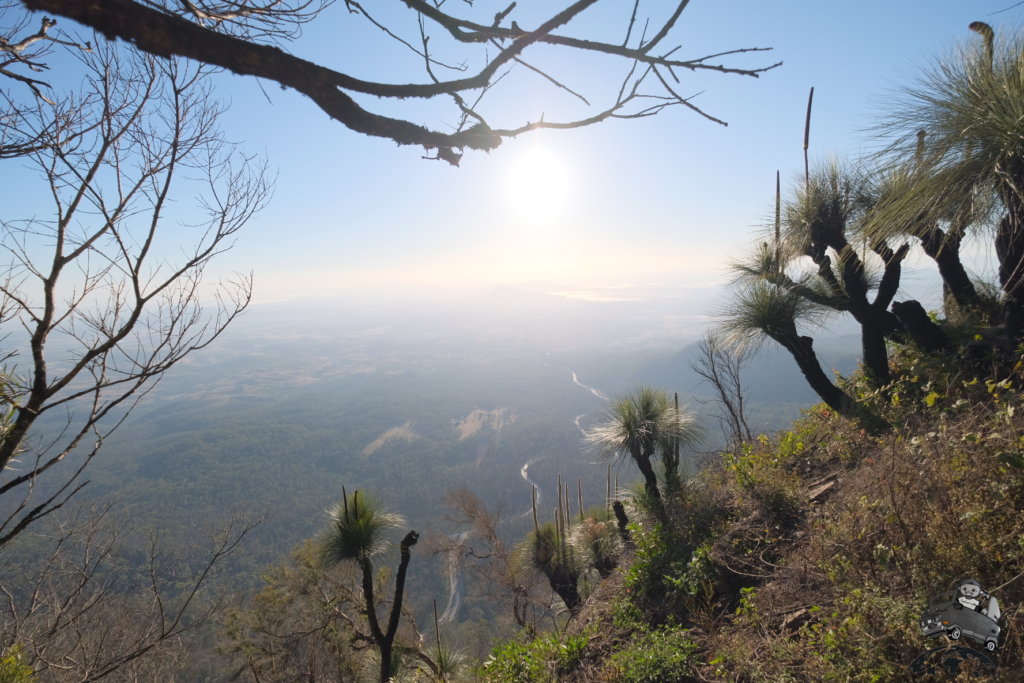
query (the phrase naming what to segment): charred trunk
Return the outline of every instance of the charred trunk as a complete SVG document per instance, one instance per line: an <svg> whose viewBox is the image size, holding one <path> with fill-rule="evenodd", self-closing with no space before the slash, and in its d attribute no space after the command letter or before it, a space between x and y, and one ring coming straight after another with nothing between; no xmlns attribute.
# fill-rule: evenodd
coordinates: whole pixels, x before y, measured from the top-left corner
<svg viewBox="0 0 1024 683"><path fill-rule="evenodd" d="M805 336L799 336L795 334L786 335L778 334L774 339L790 352L809 385L829 407L848 419L855 421L871 434L879 434L889 427L881 418L865 408L856 404L854 400L840 388L834 385L822 369L813 348L813 338Z"/></svg>
<svg viewBox="0 0 1024 683"><path fill-rule="evenodd" d="M578 612L582 603L577 584L578 578L577 574L561 566L557 566L545 572L550 586L572 613Z"/></svg>
<svg viewBox="0 0 1024 683"><path fill-rule="evenodd" d="M999 261L999 280L1004 293L1004 319L1008 338L1012 346L1019 345L1024 339L1024 203L1014 193L1011 200L1007 201L1010 209L1000 222L997 230L996 241L996 250Z"/></svg>
<svg viewBox="0 0 1024 683"><path fill-rule="evenodd" d="M630 532L628 528L628 519L623 505L621 501L615 500L613 504L613 511L616 518L617 526L620 536L626 548L630 548L634 547Z"/></svg>
<svg viewBox="0 0 1024 683"><path fill-rule="evenodd" d="M411 557L410 548L418 542L419 534L415 531L410 531L401 542L400 561L396 577L394 598L386 633L381 630L376 613L373 585L373 571L371 561L365 557L360 559L363 592L371 634L378 649L380 657L380 683L388 683L392 677L391 665L394 641L400 620L407 570Z"/></svg>
<svg viewBox="0 0 1024 683"><path fill-rule="evenodd" d="M906 333L912 341L923 349L930 352L939 352L952 350L952 345L949 339L940 327L929 317L921 304L915 300L909 300L905 302L893 302L892 307L893 314L898 318Z"/></svg>
<svg viewBox="0 0 1024 683"><path fill-rule="evenodd" d="M659 522L664 523L667 521L667 517L658 483L656 474L651 461L651 457L649 453L636 451L634 454L634 459L644 478L645 486L645 491L651 501L654 513Z"/></svg>
<svg viewBox="0 0 1024 683"><path fill-rule="evenodd" d="M926 254L935 261L946 290L960 308L966 310L976 310L980 308L980 299L975 288L960 259L960 236L956 233L944 233L941 229L935 228L920 237L921 245Z"/></svg>
<svg viewBox="0 0 1024 683"><path fill-rule="evenodd" d="M888 362L888 351L884 334L873 325L862 325L862 349L864 369L870 381L877 385L884 385L892 381Z"/></svg>

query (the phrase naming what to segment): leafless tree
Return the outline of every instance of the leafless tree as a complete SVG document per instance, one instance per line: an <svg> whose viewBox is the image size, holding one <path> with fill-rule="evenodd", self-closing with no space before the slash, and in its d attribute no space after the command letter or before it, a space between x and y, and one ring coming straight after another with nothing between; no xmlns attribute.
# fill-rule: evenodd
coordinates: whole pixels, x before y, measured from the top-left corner
<svg viewBox="0 0 1024 683"><path fill-rule="evenodd" d="M19 553L5 553L0 560L0 643L16 645L23 660L44 681L96 681L116 673L123 680L168 680L189 661L186 638L223 612L226 603L214 580L216 571L253 527L255 523L238 519L210 537L211 545L195 554L180 547L169 553L156 537L140 538L125 531L124 521L113 518L109 505L82 509L41 534L30 532L18 539ZM120 563L127 546L141 558L138 569L129 570Z"/></svg>
<svg viewBox="0 0 1024 683"><path fill-rule="evenodd" d="M21 124L25 113L24 109L36 100L53 104L52 87L43 78L53 47L68 48L74 51L91 51L91 44L78 42L55 34L56 21L44 16L39 22L22 10L16 0L0 0L0 72L1 82L12 86L10 90L0 88L0 159L21 156L40 150L49 138L47 131L27 131ZM26 105L22 95L26 95L30 104Z"/></svg>
<svg viewBox="0 0 1024 683"><path fill-rule="evenodd" d="M490 510L472 491L461 487L446 492L443 501L449 511L447 518L464 531L440 549L451 554L453 560L457 562L456 566L449 565L449 571L468 571L483 589L481 594L510 599L513 619L518 626L532 632L540 621L554 614L553 592L548 590L545 582L518 558L514 547L507 546L498 530L502 520L500 512Z"/></svg>
<svg viewBox="0 0 1024 683"><path fill-rule="evenodd" d="M752 351L751 347L729 346L713 331L708 331L698 346L698 355L690 367L714 388L716 395L716 400L724 411L720 418L732 445L752 440L752 434L745 413L745 400L741 376L741 371L750 358Z"/></svg>
<svg viewBox="0 0 1024 683"><path fill-rule="evenodd" d="M758 52L764 48L740 48L694 57L679 57L681 46L670 38L690 0L657 7L654 18L644 17L639 0L630 6L597 0L579 0L554 9L547 3L512 2L500 5L467 0L454 11L442 1L404 0L389 7L346 0L343 8L362 23L348 23L330 0L107 0L71 3L64 0L22 0L25 7L73 19L111 39L128 41L141 51L165 57L181 56L238 73L265 78L305 95L327 114L357 132L436 150L436 157L457 165L463 149L490 150L507 138L538 128L577 128L613 118L640 118L678 105L719 123L725 123L702 109L684 89L681 73L701 72L756 76L778 64L745 67L736 65L745 53ZM376 30L390 50L388 61L410 57L424 65L421 82L395 83L367 80L348 73L350 66L337 67L308 61L277 46L295 38L302 24L315 20L338 23L339 30L354 36L357 31ZM545 119L550 103L510 127L507 103L494 117L484 109L482 99L516 69L529 73L536 82L586 105L585 112L562 121ZM376 97L374 108L384 112L403 99L450 101L450 132L423 126L411 120L376 112L357 100ZM604 80L610 91L596 107L559 73L574 56L618 74ZM615 39L581 28L589 17L599 11L620 12L611 21L621 33ZM362 62L379 64L378 60L363 57Z"/></svg>
<svg viewBox="0 0 1024 683"><path fill-rule="evenodd" d="M270 190L261 161L240 157L214 127L219 112L198 68L118 50L106 43L89 53L80 53L84 74L81 91L50 103L40 99L17 122L26 139L40 139L39 149L24 157L38 173L49 209L32 205L33 217L17 221L4 216L1 249L7 258L0 266L0 324L6 350L0 406L6 419L0 427L0 547L35 521L58 510L87 483L81 475L106 438L161 375L187 355L210 344L249 303L252 277L244 275L228 282L204 283L203 273L213 258L231 246L235 235L266 201ZM195 196L192 201L177 203L172 198L184 192Z"/></svg>

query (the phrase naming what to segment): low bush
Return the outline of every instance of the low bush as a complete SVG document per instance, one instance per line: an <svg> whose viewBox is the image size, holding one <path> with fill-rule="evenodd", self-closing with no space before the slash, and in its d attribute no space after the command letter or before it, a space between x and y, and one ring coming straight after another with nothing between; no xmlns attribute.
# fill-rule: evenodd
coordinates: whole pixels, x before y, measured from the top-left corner
<svg viewBox="0 0 1024 683"><path fill-rule="evenodd" d="M629 645L614 654L611 659L618 681L625 683L665 683L692 679L691 665L697 647L685 629L662 628L657 630L644 632L632 639Z"/></svg>

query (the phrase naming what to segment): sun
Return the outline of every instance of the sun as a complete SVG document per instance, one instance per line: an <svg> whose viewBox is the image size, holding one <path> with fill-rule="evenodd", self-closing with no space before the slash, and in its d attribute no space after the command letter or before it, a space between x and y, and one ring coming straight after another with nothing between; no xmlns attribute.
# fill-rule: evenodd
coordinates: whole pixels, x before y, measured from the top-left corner
<svg viewBox="0 0 1024 683"><path fill-rule="evenodd" d="M570 204L571 180L567 165L556 155L543 147L533 147L519 155L511 164L508 171L506 189L506 198L511 209L519 218L542 224L564 214Z"/></svg>

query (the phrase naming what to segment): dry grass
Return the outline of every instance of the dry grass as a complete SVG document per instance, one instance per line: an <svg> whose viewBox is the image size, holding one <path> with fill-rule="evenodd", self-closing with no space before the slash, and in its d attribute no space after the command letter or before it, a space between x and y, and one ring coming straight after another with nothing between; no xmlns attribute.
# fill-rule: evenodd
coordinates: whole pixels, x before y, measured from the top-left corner
<svg viewBox="0 0 1024 683"><path fill-rule="evenodd" d="M719 625L702 641L705 662L698 674L709 680L896 680L913 678L910 666L918 656L942 642L922 639L916 622L929 597L952 587L959 578L974 577L998 597L1007 618L1008 634L999 651L996 679L1015 680L1024 663L1021 641L1021 608L1024 602L1024 471L999 454L1018 452L1024 427L1015 393L1007 389L998 401L917 408L904 414L904 427L875 440L820 412L795 425L794 432L765 448L761 461L747 477L759 478L755 485L718 475L719 485L731 486L738 510L746 511L715 544L722 569L745 577L751 590L741 609L715 614ZM771 513L757 487L819 494L799 507L803 517L786 534L781 526L770 527ZM768 463L765 453L780 453L797 433L802 447ZM773 543L756 538L758 526L781 531Z"/></svg>

